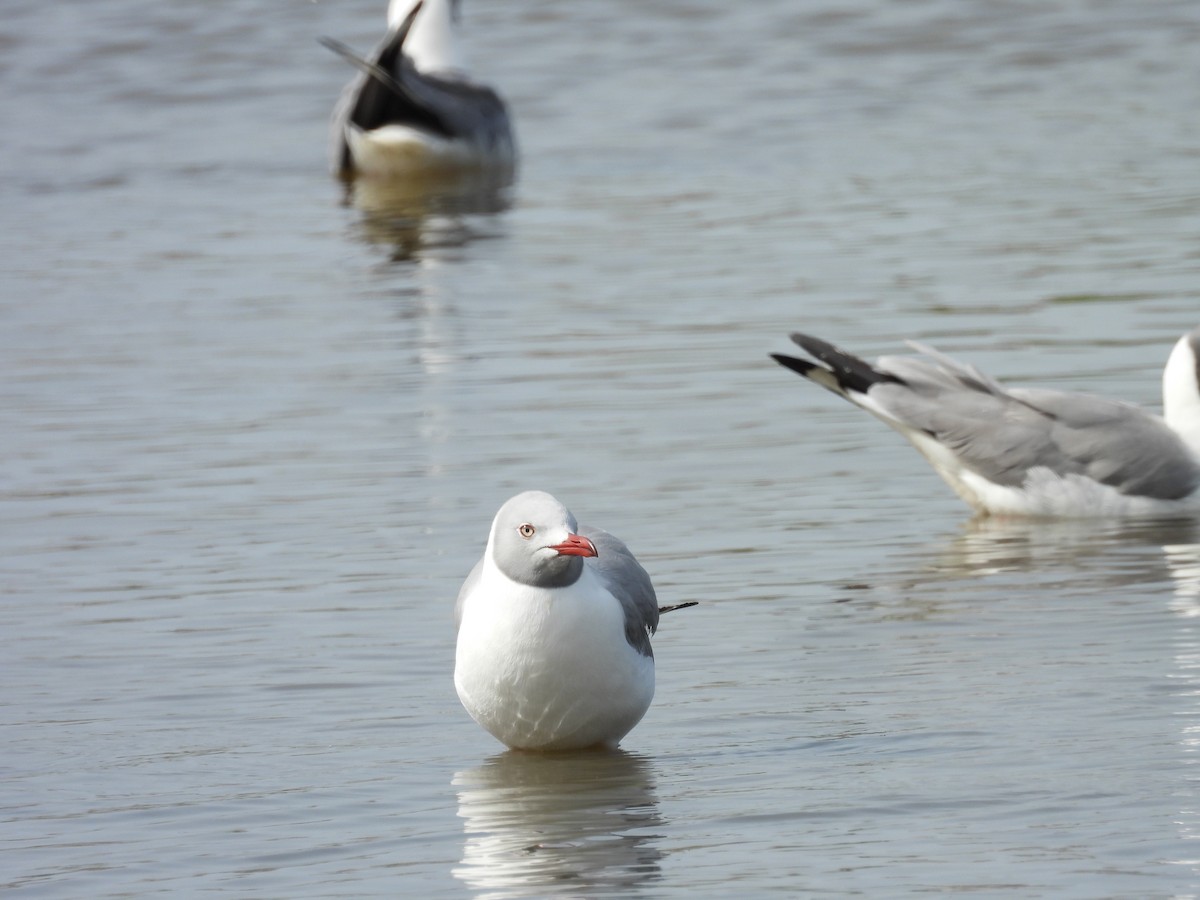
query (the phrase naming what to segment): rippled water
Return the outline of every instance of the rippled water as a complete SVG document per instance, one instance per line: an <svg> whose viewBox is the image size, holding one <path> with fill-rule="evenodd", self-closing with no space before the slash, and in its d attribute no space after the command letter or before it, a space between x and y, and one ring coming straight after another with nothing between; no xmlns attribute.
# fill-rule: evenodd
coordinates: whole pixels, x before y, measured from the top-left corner
<svg viewBox="0 0 1200 900"><path fill-rule="evenodd" d="M164 4L119 0L87 8L11 0L0 23L0 186L0 632L2 636L0 886L17 895L92 897L221 892L242 896L882 896L939 891L987 896L1192 896L1200 892L1197 754L1200 714L1200 530L1192 527L978 523L902 439L767 359L799 327L872 355L919 337L1011 381L1085 389L1157 406L1159 373L1173 339L1200 321L1200 12L1192 2L860 2L465 4L474 68L510 98L523 155L516 184L388 197L346 196L326 172L326 118L350 71L315 41L328 34L367 50L380 34L382 2ZM657 641L657 703L618 753L546 759L503 752L459 707L452 684L453 598L502 500L527 486L553 490L581 519L624 536L654 576L662 602L703 601L665 619Z"/></svg>

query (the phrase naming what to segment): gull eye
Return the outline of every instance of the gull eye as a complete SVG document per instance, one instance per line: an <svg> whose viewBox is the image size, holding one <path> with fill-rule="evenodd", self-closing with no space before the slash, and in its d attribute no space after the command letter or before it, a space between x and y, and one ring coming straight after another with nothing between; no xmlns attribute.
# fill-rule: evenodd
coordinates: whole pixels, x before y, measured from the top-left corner
<svg viewBox="0 0 1200 900"><path fill-rule="evenodd" d="M536 533L536 529L531 523L525 523L519 526L518 531L523 538L527 540L531 538Z"/></svg>

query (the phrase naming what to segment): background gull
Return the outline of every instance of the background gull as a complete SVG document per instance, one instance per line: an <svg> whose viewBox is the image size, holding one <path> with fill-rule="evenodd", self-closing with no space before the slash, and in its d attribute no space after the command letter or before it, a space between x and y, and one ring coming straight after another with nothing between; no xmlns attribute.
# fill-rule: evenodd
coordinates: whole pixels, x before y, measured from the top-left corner
<svg viewBox="0 0 1200 900"><path fill-rule="evenodd" d="M980 513L1063 517L1180 515L1200 512L1200 331L1199 327L1177 341L1163 374L1164 417L1156 416L1128 403L1087 394L1044 389L1004 388L989 376L918 343L909 344L928 358L882 357L874 365L812 336L796 333L790 337L816 361L772 353L777 362L865 409L907 437L960 496Z"/></svg>
<svg viewBox="0 0 1200 900"><path fill-rule="evenodd" d="M515 144L506 106L495 90L471 80L466 73L463 53L456 36L459 3L454 0L392 0L388 14L389 33L369 58L362 58L337 41L324 37L321 42L359 68L361 73L346 88L335 109L332 125L333 170L343 178L356 175L399 176L427 169L466 167L495 167L511 169L515 162Z"/></svg>

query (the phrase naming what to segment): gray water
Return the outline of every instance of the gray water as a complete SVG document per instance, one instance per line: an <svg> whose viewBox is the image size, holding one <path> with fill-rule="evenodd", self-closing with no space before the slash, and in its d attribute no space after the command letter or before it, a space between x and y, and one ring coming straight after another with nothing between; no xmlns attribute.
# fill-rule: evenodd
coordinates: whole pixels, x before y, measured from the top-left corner
<svg viewBox="0 0 1200 900"><path fill-rule="evenodd" d="M349 70L315 41L328 34L366 51L380 35L383 1L62 4L9 0L0 21L0 674L0 887L15 896L491 897L894 896L929 893L1005 897L1188 897L1200 895L1200 527L978 523L910 447L880 424L770 362L798 327L874 356L918 337L1010 381L1097 391L1157 408L1161 367L1176 336L1200 322L1200 8L1193 2L1047 0L467 3L465 25L475 69L510 100L523 153L519 180L508 188L350 199L326 173L326 120ZM461 710L453 690L453 599L502 500L531 486L555 492L581 520L621 534L654 576L662 602L702 601L665 619L656 641L658 699L618 754L542 758L505 752Z"/></svg>

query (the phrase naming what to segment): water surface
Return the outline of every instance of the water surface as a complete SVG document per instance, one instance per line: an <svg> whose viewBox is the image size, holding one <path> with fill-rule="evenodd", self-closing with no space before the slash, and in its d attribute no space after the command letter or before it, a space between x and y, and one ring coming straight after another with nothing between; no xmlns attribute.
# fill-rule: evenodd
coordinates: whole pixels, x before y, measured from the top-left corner
<svg viewBox="0 0 1200 900"><path fill-rule="evenodd" d="M0 885L17 896L104 897L213 892L238 896L623 897L906 895L1182 897L1197 894L1200 536L1192 526L979 524L901 438L769 361L798 327L873 356L920 338L1008 380L1096 391L1157 407L1159 375L1172 341L1199 322L1200 11L1191 2L861 2L465 4L473 66L510 99L523 156L516 184L454 197L350 198L326 173L326 120L349 70L315 42L325 33L367 50L384 20L381 3L167 5L113 0L84 19L65 6L13 0L0 26L3 121L0 221L0 633L4 649ZM662 622L657 703L618 753L545 759L506 753L461 710L453 691L453 599L502 500L530 486L554 491L582 520L620 533L651 571L663 602L702 601Z"/></svg>

